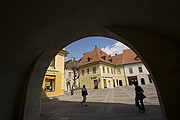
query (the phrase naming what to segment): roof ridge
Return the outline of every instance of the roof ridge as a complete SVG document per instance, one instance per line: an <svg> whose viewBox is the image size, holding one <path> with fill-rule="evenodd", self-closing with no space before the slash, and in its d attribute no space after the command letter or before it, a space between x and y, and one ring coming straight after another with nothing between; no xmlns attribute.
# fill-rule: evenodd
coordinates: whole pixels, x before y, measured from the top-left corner
<svg viewBox="0 0 180 120"><path fill-rule="evenodd" d="M126 63L124 61L125 56L124 58L124 51L123 49L122 58L122 64Z"/></svg>
<svg viewBox="0 0 180 120"><path fill-rule="evenodd" d="M101 58L98 53L97 50L101 50L97 48L93 49L95 50L97 51L95 51L100 61Z"/></svg>
<svg viewBox="0 0 180 120"><path fill-rule="evenodd" d="M135 53L130 49L123 50L123 52L119 54L112 56L110 56L105 52L98 48L93 48L95 49L89 52L86 52L86 54L83 54L83 56L79 62L78 63L79 66L91 63L100 61L103 62L115 65L119 65L126 64L141 62L140 60L138 61L133 61L135 60L131 58L133 57ZM86 57L92 57L92 59L91 60L87 60L88 58ZM105 58L102 57L104 56ZM110 60L111 59L113 60Z"/></svg>

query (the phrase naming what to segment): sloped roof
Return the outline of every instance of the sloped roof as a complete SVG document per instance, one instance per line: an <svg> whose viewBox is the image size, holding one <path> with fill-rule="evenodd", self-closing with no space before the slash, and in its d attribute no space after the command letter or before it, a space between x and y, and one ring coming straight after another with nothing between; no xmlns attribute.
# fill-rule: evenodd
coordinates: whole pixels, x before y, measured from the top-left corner
<svg viewBox="0 0 180 120"><path fill-rule="evenodd" d="M114 56L112 56L113 62L115 65L122 65L123 63L123 54L117 54Z"/></svg>
<svg viewBox="0 0 180 120"><path fill-rule="evenodd" d="M123 64L129 64L141 62L141 61L138 57L131 49L126 49L128 50L123 50Z"/></svg>
<svg viewBox="0 0 180 120"><path fill-rule="evenodd" d="M82 58L81 58L78 64L78 66L80 66L88 64L99 61L105 62L111 64L112 64L114 63L110 60L112 60L111 56L107 55L106 53L101 50L97 48L93 49L95 50L85 53L84 54Z"/></svg>
<svg viewBox="0 0 180 120"><path fill-rule="evenodd" d="M108 53L106 53L101 50L97 48L93 49L95 50L85 53L84 53L83 57L80 59L77 65L78 66L80 66L92 63L99 61L105 62L110 64L117 65L129 64L141 62L141 61L138 57L131 49L123 50L123 53L121 54L117 54L114 56L110 56L106 54Z"/></svg>
<svg viewBox="0 0 180 120"><path fill-rule="evenodd" d="M76 68L78 61L74 60L74 62L71 60L69 60L65 62L65 69L68 70L72 70L72 67L75 66Z"/></svg>

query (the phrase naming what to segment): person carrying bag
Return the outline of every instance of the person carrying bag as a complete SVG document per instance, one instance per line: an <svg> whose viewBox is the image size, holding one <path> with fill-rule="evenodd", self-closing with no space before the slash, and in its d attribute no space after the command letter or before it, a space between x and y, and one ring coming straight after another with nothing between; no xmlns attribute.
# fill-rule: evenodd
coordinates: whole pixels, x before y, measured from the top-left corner
<svg viewBox="0 0 180 120"><path fill-rule="evenodd" d="M133 82L133 83L135 86L135 104L138 108L139 111L137 112L141 113L145 113L145 107L143 101L146 97L143 93L145 91L141 88L143 87L138 86L138 82L136 81ZM139 103L140 101L141 105Z"/></svg>

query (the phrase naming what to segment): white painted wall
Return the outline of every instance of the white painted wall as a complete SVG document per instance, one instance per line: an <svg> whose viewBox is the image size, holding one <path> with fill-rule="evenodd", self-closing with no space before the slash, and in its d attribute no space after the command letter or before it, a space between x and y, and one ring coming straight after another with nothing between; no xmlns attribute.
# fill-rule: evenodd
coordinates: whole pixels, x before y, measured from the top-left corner
<svg viewBox="0 0 180 120"><path fill-rule="evenodd" d="M147 69L146 68L143 63L132 63L134 64L130 64L124 65L124 69L126 78L127 85L129 85L128 81L128 77L135 76L137 76L138 84L141 85L141 79L142 77L145 81L145 84L151 83L149 81L149 76L148 78L149 73ZM129 68L132 68L133 72L134 73L130 73L129 71ZM142 72L139 72L139 71L138 67L142 67Z"/></svg>
<svg viewBox="0 0 180 120"><path fill-rule="evenodd" d="M73 77L74 73L73 75L73 70L65 70L64 79L64 91L67 91L67 87L66 82L67 79L70 80L70 83L72 87L73 81ZM76 83L77 87L79 87L79 82L77 78ZM69 76L69 72L71 72L71 76Z"/></svg>

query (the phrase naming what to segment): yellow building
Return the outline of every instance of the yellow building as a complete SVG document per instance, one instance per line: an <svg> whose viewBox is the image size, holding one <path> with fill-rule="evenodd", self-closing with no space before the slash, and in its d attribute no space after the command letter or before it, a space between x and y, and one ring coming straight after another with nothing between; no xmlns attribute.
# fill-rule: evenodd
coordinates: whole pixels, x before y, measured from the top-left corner
<svg viewBox="0 0 180 120"><path fill-rule="evenodd" d="M115 72L114 76L115 80L114 78L115 81L113 82L115 82L117 86L127 86L126 81L125 73L124 68L123 54L116 54L116 55L111 57L113 62L115 66L115 70L114 74Z"/></svg>
<svg viewBox="0 0 180 120"><path fill-rule="evenodd" d="M123 66L122 61L118 61L120 60L118 59L122 57L121 54L112 57L108 55L107 54L96 47L93 51L85 53L84 54L81 60L79 61L78 66L80 77L79 76L80 87L84 86L85 84L87 88L92 89L97 89L110 88L118 86L126 86L126 81L125 79Z"/></svg>
<svg viewBox="0 0 180 120"><path fill-rule="evenodd" d="M66 54L68 54L68 52L63 49L63 50L60 51L51 62L46 72L42 86L42 98L56 96L65 94L64 93L64 85L63 81L64 77L64 65Z"/></svg>

